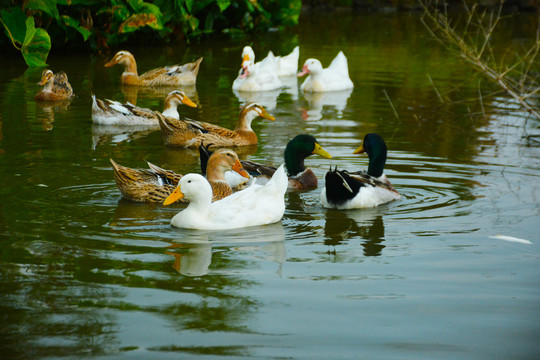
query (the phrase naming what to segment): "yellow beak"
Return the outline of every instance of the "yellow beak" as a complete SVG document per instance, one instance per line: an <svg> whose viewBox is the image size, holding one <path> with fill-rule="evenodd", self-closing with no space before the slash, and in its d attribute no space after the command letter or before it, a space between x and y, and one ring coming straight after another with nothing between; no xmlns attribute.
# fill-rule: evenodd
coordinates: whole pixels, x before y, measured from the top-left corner
<svg viewBox="0 0 540 360"><path fill-rule="evenodd" d="M110 67L117 64L118 63L116 55L115 57L105 64L104 67Z"/></svg>
<svg viewBox="0 0 540 360"><path fill-rule="evenodd" d="M317 154L325 158L329 158L328 159L332 158L332 155L331 155L326 151L317 143L315 143L315 149L313 150L313 154Z"/></svg>
<svg viewBox="0 0 540 360"><path fill-rule="evenodd" d="M263 108L261 114L260 112L260 116L269 120L274 121L275 119L276 118L271 115Z"/></svg>
<svg viewBox="0 0 540 360"><path fill-rule="evenodd" d="M163 205L169 205L183 198L184 196L180 189L180 186L179 186L164 200Z"/></svg>
<svg viewBox="0 0 540 360"><path fill-rule="evenodd" d="M354 150L353 154L361 154L365 152L364 148L363 147L363 143L362 145L355 150Z"/></svg>
<svg viewBox="0 0 540 360"><path fill-rule="evenodd" d="M41 86L46 84L49 81L50 77L43 77L38 84L39 85Z"/></svg>
<svg viewBox="0 0 540 360"><path fill-rule="evenodd" d="M182 98L182 103L188 106L196 108L197 106L193 101L186 96L184 96L183 100Z"/></svg>
<svg viewBox="0 0 540 360"><path fill-rule="evenodd" d="M231 168L233 170L242 176L246 178L250 178L250 176L246 170L243 167L240 161L237 159L235 163Z"/></svg>

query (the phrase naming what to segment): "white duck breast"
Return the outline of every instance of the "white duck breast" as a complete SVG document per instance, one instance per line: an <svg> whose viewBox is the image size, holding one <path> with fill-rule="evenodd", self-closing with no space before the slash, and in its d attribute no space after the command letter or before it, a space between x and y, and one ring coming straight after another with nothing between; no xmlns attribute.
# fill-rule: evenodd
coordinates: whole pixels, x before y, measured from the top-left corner
<svg viewBox="0 0 540 360"><path fill-rule="evenodd" d="M384 174L378 178L373 178L366 174L352 174L345 171L339 171L337 170L328 172L325 178L327 182L321 192L321 202L324 208L347 209L351 209L375 207L394 200L400 199L401 195L392 188Z"/></svg>
<svg viewBox="0 0 540 360"><path fill-rule="evenodd" d="M239 228L274 223L280 221L285 211L285 204L284 195L287 189L288 179L283 164L275 173L271 180L265 185L254 184L244 190L235 193L219 201L211 202L212 192L209 184L203 176L196 174L188 174L181 179L177 190L181 191L190 202L187 208L173 217L171 224L175 227L205 230L215 230Z"/></svg>
<svg viewBox="0 0 540 360"><path fill-rule="evenodd" d="M238 91L254 92L259 91L269 91L279 89L283 86L281 82L275 73L269 69L255 67L252 61L249 60L244 63L244 67L240 71L239 76L234 80L232 89Z"/></svg>
<svg viewBox="0 0 540 360"><path fill-rule="evenodd" d="M301 86L301 90L305 92L315 92L336 91L350 89L354 87L354 85L349 76L347 59L341 50L327 69L323 69L322 65L318 59L309 59L305 61L302 71L298 76L309 75Z"/></svg>

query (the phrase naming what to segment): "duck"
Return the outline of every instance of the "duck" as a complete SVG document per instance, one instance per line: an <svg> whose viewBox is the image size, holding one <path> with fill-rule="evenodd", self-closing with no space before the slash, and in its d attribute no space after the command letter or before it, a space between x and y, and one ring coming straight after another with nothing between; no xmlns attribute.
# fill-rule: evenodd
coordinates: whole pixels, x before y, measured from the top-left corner
<svg viewBox="0 0 540 360"><path fill-rule="evenodd" d="M367 172L349 172L345 170L330 169L325 176L325 186L321 192L321 202L324 208L345 209L350 209L374 207L391 201L400 199L401 196L394 188L383 172L387 156L387 146L381 135L374 133L369 133L365 135L362 145L353 152L355 154L367 153L369 158L369 163Z"/></svg>
<svg viewBox="0 0 540 360"><path fill-rule="evenodd" d="M256 67L252 60L247 60L243 62L243 66L239 73L238 77L234 81L232 87L233 91L250 92L270 91L280 89L284 86L271 67Z"/></svg>
<svg viewBox="0 0 540 360"><path fill-rule="evenodd" d="M220 126L204 122L187 119L175 119L171 117L159 116L162 135L165 145L181 147L198 147L202 143L211 144L211 148L222 147L235 147L255 145L258 143L257 137L251 126L252 121L259 116L272 121L276 119L268 113L265 108L257 103L248 103L242 107L237 124L234 130L227 129Z"/></svg>
<svg viewBox="0 0 540 360"><path fill-rule="evenodd" d="M189 203L185 209L174 216L171 220L171 226L182 228L204 230L222 230L264 225L279 222L285 213L285 193L287 189L288 180L282 164L275 172L271 180L264 185L255 183L243 190L237 192L223 199L214 202L210 201L212 197L211 187L207 180L199 174L188 174L180 179L178 186L170 196L162 204L167 205L183 198L187 199Z"/></svg>
<svg viewBox="0 0 540 360"><path fill-rule="evenodd" d="M121 77L122 83L128 85L151 86L171 86L194 85L199 71L200 65L203 59L202 57L194 62L181 65L173 65L156 68L146 72L141 75L138 75L135 57L129 51L123 50L117 52L113 58L103 66L110 67L117 64L124 65L124 71Z"/></svg>
<svg viewBox="0 0 540 360"><path fill-rule="evenodd" d="M301 77L309 73L309 75L299 88L304 92L317 92L336 91L350 89L354 87L354 85L349 76L347 59L341 50L332 61L328 68L323 69L321 62L319 60L312 58L306 60L301 71L297 76Z"/></svg>
<svg viewBox="0 0 540 360"><path fill-rule="evenodd" d="M311 155L316 154L328 159L333 156L321 147L314 136L307 134L301 134L296 136L288 142L284 152L285 166L287 171L289 182L288 189L299 190L307 190L317 188L318 184L318 179L312 170L305 167L304 160ZM274 172L276 171L276 167L247 160L241 160L242 165L247 172L252 176L258 179L268 179L273 176ZM239 180L237 174L225 173L226 178L229 183L234 183Z"/></svg>
<svg viewBox="0 0 540 360"><path fill-rule="evenodd" d="M149 162L148 161L149 170L145 169L134 169L117 164L114 160L110 159L113 166L115 180L123 198L137 202L152 202L162 203L174 190L183 176L170 170L163 169ZM249 174L244 170L237 155L233 150L227 149L220 149L212 153L208 161L206 172L206 177L212 189L212 201L216 201L232 194L232 188L225 182L224 173L227 171L234 171L242 177L249 178Z"/></svg>
<svg viewBox="0 0 540 360"><path fill-rule="evenodd" d="M110 125L126 125L133 126L138 125L159 126L159 118L154 110L138 107L129 103L122 104L121 102L105 99L106 100L97 99L95 95L92 95L92 119L95 124ZM183 91L177 90L172 90L165 99L163 115L179 119L180 116L177 109L178 105L183 104L192 107L198 107L195 103L189 99Z"/></svg>
<svg viewBox="0 0 540 360"><path fill-rule="evenodd" d="M36 94L34 98L37 101L53 101L66 100L71 99L74 95L73 90L68 80L67 74L62 71L55 74L51 70L47 69L42 72L41 80L37 85L44 85L43 89Z"/></svg>
<svg viewBox="0 0 540 360"><path fill-rule="evenodd" d="M255 53L251 46L244 46L242 53L242 67L244 67L244 62L251 60L256 67L269 67L278 77L295 76L298 70L299 50L299 46L296 46L291 53L285 56L275 56L270 50L266 58L259 62L255 63Z"/></svg>

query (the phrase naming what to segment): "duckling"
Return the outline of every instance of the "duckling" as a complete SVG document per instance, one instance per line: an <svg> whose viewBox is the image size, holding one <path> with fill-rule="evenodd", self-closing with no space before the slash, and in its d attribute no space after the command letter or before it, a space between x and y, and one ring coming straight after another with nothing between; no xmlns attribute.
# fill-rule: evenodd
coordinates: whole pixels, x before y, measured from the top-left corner
<svg viewBox="0 0 540 360"><path fill-rule="evenodd" d="M170 86L195 85L200 65L203 59L202 57L195 62L182 65L174 65L161 67L148 71L141 75L138 75L136 62L134 57L129 51L123 50L116 53L114 57L110 61L105 64L105 68L118 64L124 65L124 71L121 77L122 83L128 85L153 86L161 86L166 85Z"/></svg>
<svg viewBox="0 0 540 360"><path fill-rule="evenodd" d="M66 73L62 71L56 74L55 74L50 70L44 70L40 81L37 85L45 85L42 90L35 95L34 99L37 101L51 101L66 100L72 98L74 95L73 90L68 80Z"/></svg>
<svg viewBox="0 0 540 360"><path fill-rule="evenodd" d="M242 107L236 127L234 130L227 129L217 125L199 121L184 119L177 120L171 117L160 116L160 124L164 143L169 146L186 147L198 147L201 143L210 144L212 148L221 147L236 147L254 145L258 143L257 137L251 126L252 121L259 116L272 121L275 120L262 106L256 103L249 103Z"/></svg>
<svg viewBox="0 0 540 360"><path fill-rule="evenodd" d="M369 164L367 172L351 172L336 169L328 171L325 177L326 184L321 193L321 203L325 208L348 209L374 207L400 198L401 196L394 188L383 172L387 156L387 146L383 139L379 134L373 133L369 133L364 138L363 144L353 152L354 154L367 153L369 157Z"/></svg>
<svg viewBox="0 0 540 360"><path fill-rule="evenodd" d="M116 183L124 198L137 202L162 202L173 192L182 176L172 171L163 169L148 162L149 170L138 170L122 166L110 159L113 166ZM229 149L219 149L212 154L208 160L206 175L213 192L213 201L216 201L232 194L232 189L226 182L224 176L225 172L231 170L236 172L241 176L249 178L247 172L243 169L236 153Z"/></svg>

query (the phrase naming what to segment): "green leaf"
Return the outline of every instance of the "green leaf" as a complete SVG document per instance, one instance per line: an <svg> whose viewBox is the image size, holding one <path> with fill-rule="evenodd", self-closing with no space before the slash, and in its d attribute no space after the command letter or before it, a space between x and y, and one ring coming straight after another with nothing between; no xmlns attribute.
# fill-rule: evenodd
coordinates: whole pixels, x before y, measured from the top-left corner
<svg viewBox="0 0 540 360"><path fill-rule="evenodd" d="M62 19L65 25L69 27L73 28L79 32L83 37L84 41L87 41L90 36L93 35L91 31L81 26L79 21L73 18L66 15L62 15Z"/></svg>
<svg viewBox="0 0 540 360"><path fill-rule="evenodd" d="M14 7L11 11L3 10L0 13L2 21L8 33L8 37L12 39L12 43L14 40L20 44L23 44L26 32L26 16L20 7Z"/></svg>
<svg viewBox="0 0 540 360"><path fill-rule="evenodd" d="M28 66L32 67L35 66L46 66L46 60L51 47L50 37L46 30L39 28L35 28L34 17L29 17L26 21L26 34L21 51L23 55L24 59Z"/></svg>
<svg viewBox="0 0 540 360"><path fill-rule="evenodd" d="M217 0L217 4L220 10L220 12L222 12L226 9L228 8L231 3L231 1L229 0Z"/></svg>
<svg viewBox="0 0 540 360"><path fill-rule="evenodd" d="M60 19L60 16L57 8L57 4L56 0L28 0L28 1L25 6L25 9L38 10L40 10L46 13L50 16L58 20Z"/></svg>
<svg viewBox="0 0 540 360"><path fill-rule="evenodd" d="M184 3L187 11L190 13L192 12L192 9L194 0L185 0ZM183 0L179 0L180 2Z"/></svg>
<svg viewBox="0 0 540 360"><path fill-rule="evenodd" d="M126 2L131 6L134 11L138 13L142 12L142 9L144 5L144 1L142 0L127 0Z"/></svg>

